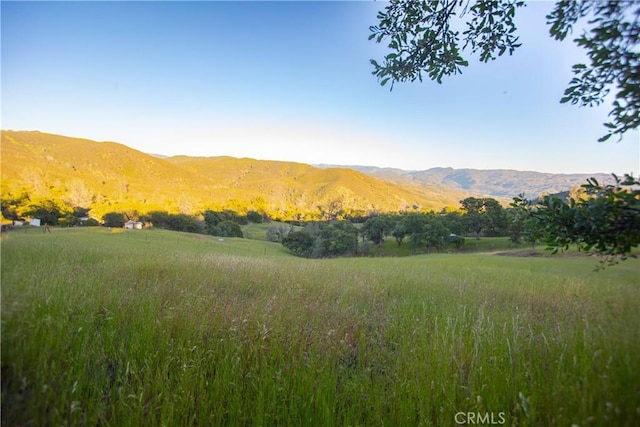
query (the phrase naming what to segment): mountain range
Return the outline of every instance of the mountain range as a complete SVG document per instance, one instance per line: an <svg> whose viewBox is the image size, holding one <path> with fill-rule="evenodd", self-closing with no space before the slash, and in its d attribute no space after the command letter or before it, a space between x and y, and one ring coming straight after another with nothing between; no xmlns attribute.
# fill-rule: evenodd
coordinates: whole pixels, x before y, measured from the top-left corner
<svg viewBox="0 0 640 427"><path fill-rule="evenodd" d="M14 198L26 193L32 202L49 199L71 206L90 207L92 216L99 217L106 212L136 210L141 213L156 210L194 214L206 209L259 210L277 218L311 217L319 212L318 207L338 201L347 212L362 214L412 209L431 210L459 207L459 201L470 196L490 196L504 201L523 192L530 195L563 191L583 183L591 176L601 179L608 175L560 175L502 170L482 170L438 168L421 171L412 171L364 166L314 166L300 163L225 157L162 156L147 154L115 142L100 142L33 131L2 131L1 150L1 198Z"/></svg>
<svg viewBox="0 0 640 427"><path fill-rule="evenodd" d="M506 198L510 199L523 193L528 197L535 198L543 194L553 194L571 190L574 186L586 183L587 179L594 177L600 182L613 182L612 175L603 173L583 174L558 174L502 169L489 170L444 168L440 167L418 171L355 165L353 166L344 166L376 177L381 179L400 184L410 184L440 186L461 191L498 198ZM316 165L320 167L334 167L330 165Z"/></svg>

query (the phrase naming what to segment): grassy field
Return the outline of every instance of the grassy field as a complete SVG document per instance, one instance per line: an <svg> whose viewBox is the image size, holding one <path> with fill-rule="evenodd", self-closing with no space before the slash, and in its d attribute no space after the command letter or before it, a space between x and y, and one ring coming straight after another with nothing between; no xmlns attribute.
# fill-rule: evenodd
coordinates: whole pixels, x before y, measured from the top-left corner
<svg viewBox="0 0 640 427"><path fill-rule="evenodd" d="M593 259L580 257L511 257L472 253L386 258L301 259L290 256L280 244L244 239L226 239L156 230L131 231L96 229L54 229L52 234L13 231L2 235L2 425L214 425L371 426L453 425L469 421L520 426L561 425L640 425L640 261L632 259L596 274Z"/></svg>

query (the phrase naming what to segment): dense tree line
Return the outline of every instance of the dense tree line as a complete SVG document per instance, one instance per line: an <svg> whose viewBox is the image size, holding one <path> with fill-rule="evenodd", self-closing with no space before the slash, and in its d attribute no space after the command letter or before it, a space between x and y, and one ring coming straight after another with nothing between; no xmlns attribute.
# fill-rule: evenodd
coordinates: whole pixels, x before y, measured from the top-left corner
<svg viewBox="0 0 640 427"><path fill-rule="evenodd" d="M594 252L605 257L605 264L632 256L632 250L640 243L640 182L630 175L620 178L614 175L614 185L603 185L592 179L586 184L563 195L548 195L531 201L520 195L506 210L496 199L470 197L461 201L459 210L424 213L416 212L362 216L340 220L324 211L323 218L335 218L317 222L296 222L297 227L303 229L294 231L294 224L275 226L267 230L267 240L281 243L297 256L317 258L366 254L392 237L398 245L409 244L413 254L462 248L465 238L509 236L513 244L544 244L554 252L576 245L581 250ZM100 221L89 217L89 209L58 204L52 200L32 200L27 193L14 197L4 197L1 201L2 217L8 220L23 220L29 218L38 218L44 223L54 226L102 225L110 227L123 227L127 220L139 221L148 226L177 231L207 234L223 237L243 237L241 225L263 222L264 215L250 210L244 216L228 209L220 211L207 210L196 216L156 211L140 214L134 210L106 213Z"/></svg>
<svg viewBox="0 0 640 427"><path fill-rule="evenodd" d="M264 216L256 211L248 211L245 216L230 210L217 211L207 210L197 215L177 214L164 211L152 211L142 215L137 210L115 211L106 213L99 219L89 217L90 209L81 207L71 207L49 199L32 201L27 193L17 196L3 197L1 201L2 218L14 221L37 218L43 223L54 226L96 226L101 225L107 227L122 228L128 220L141 222L146 226L184 232L208 234L223 237L244 237L240 226L250 223L259 223L264 220Z"/></svg>
<svg viewBox="0 0 640 427"><path fill-rule="evenodd" d="M344 208L337 204L325 209L319 209L321 221L296 223L302 230L294 231L293 224L289 226L272 227L267 230L267 240L280 242L296 255L315 258L365 254L388 238L393 238L399 246L408 241L413 253L438 251L451 247L459 247L464 243L463 235L482 236L505 236L508 232L506 211L497 200L487 198L468 198L461 201L460 211L443 211L439 213L406 213L351 217L339 220L338 216ZM226 208L220 211L207 210L195 216L179 213L171 213L164 211L153 211L142 214L135 210L108 212L102 216L100 224L109 227L121 228L130 220L142 222L145 226L184 232L208 234L223 237L243 237L242 225L262 222L265 216L255 211L248 211L245 216ZM29 197L25 195L20 198L6 198L2 200L2 213L6 219L18 219L22 216L37 217L51 225L80 225L80 218L86 220L90 210L83 208L70 208L57 205L52 199L30 204ZM99 221L93 220L91 225L98 225Z"/></svg>
<svg viewBox="0 0 640 427"><path fill-rule="evenodd" d="M432 212L426 213L418 212L374 215L361 220L362 225L358 227L351 221L334 219L321 222L307 223L302 230L288 232L281 242L295 255L312 258L358 255L367 255L373 247L380 246L386 239L393 238L398 245L409 244L413 254L462 248L464 241L464 235L470 235L476 238L483 236L507 236L509 232L509 213L496 199L471 197L461 201L461 211L448 212L444 210L439 213Z"/></svg>
<svg viewBox="0 0 640 427"><path fill-rule="evenodd" d="M90 209L78 206L59 205L56 201L49 199L40 199L32 200L26 192L17 196L10 195L1 199L0 204L3 219L14 221L23 220L26 218L38 218L44 224L55 226L100 225L96 219L88 218Z"/></svg>

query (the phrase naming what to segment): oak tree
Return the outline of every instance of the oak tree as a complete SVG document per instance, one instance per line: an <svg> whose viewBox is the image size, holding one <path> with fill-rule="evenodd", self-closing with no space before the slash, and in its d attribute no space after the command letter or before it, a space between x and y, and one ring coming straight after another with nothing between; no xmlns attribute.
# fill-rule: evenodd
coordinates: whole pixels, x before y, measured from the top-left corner
<svg viewBox="0 0 640 427"><path fill-rule="evenodd" d="M390 51L380 63L372 58L373 72L382 85L399 82L423 80L424 75L440 84L445 76L458 74L469 64L468 55L477 56L481 62L487 62L507 53L512 54L520 45L514 18L519 8L526 6L523 0L391 0L384 10L378 13L378 25L371 26L369 39L386 44ZM552 12L546 16L550 34L555 39L562 41L579 25L583 30L573 42L586 50L589 63L574 64L572 78L560 102L585 106L600 105L612 90L615 94L609 115L612 119L604 125L608 132L598 140L603 141L614 135L620 136L630 130L637 129L640 123L640 3L627 0L594 1L590 0L558 0Z"/></svg>

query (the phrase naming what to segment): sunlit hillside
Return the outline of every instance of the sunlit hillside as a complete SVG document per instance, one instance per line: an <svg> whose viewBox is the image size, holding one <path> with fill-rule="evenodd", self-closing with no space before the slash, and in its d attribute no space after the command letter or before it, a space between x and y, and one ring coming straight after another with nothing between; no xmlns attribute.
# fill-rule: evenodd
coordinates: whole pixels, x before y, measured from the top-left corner
<svg viewBox="0 0 640 427"><path fill-rule="evenodd" d="M63 200L67 205L95 208L96 213L129 209L140 209L145 210L162 209L173 211L195 208L203 204L204 195L213 188L213 184L206 182L200 177L173 165L120 144L111 142L98 142L37 132L20 132L2 131L2 196L18 195L26 191L32 201L44 199ZM198 183L199 193L194 191L194 183Z"/></svg>
<svg viewBox="0 0 640 427"><path fill-rule="evenodd" d="M301 215L309 217L318 213L318 207L338 200L346 211L366 213L377 211L395 211L417 207L422 210L441 209L447 206L456 207L466 194L456 190L450 191L445 188L395 184L350 169L338 168L323 169L304 164L223 157L199 158L181 156L162 158L144 153L114 142L99 142L38 132L2 131L2 198L16 197L27 192L32 202L49 199L71 206L90 207L92 216L99 217L106 212L136 210L141 213L156 210L194 214L205 209L262 210L273 216L289 218Z"/></svg>
<svg viewBox="0 0 640 427"><path fill-rule="evenodd" d="M246 200L248 195L254 201L265 200L272 210L292 209L298 211L314 210L319 205L325 205L335 200L341 201L343 208L355 211L369 212L374 211L396 211L410 209L415 205L421 209L438 210L447 206L457 207L466 194L457 190L450 191L444 187L421 187L414 185L401 185L382 180L348 168L337 168L323 169L304 164L288 162L255 160L244 158L240 159L228 157L197 157L175 156L165 160L227 188L231 196Z"/></svg>

